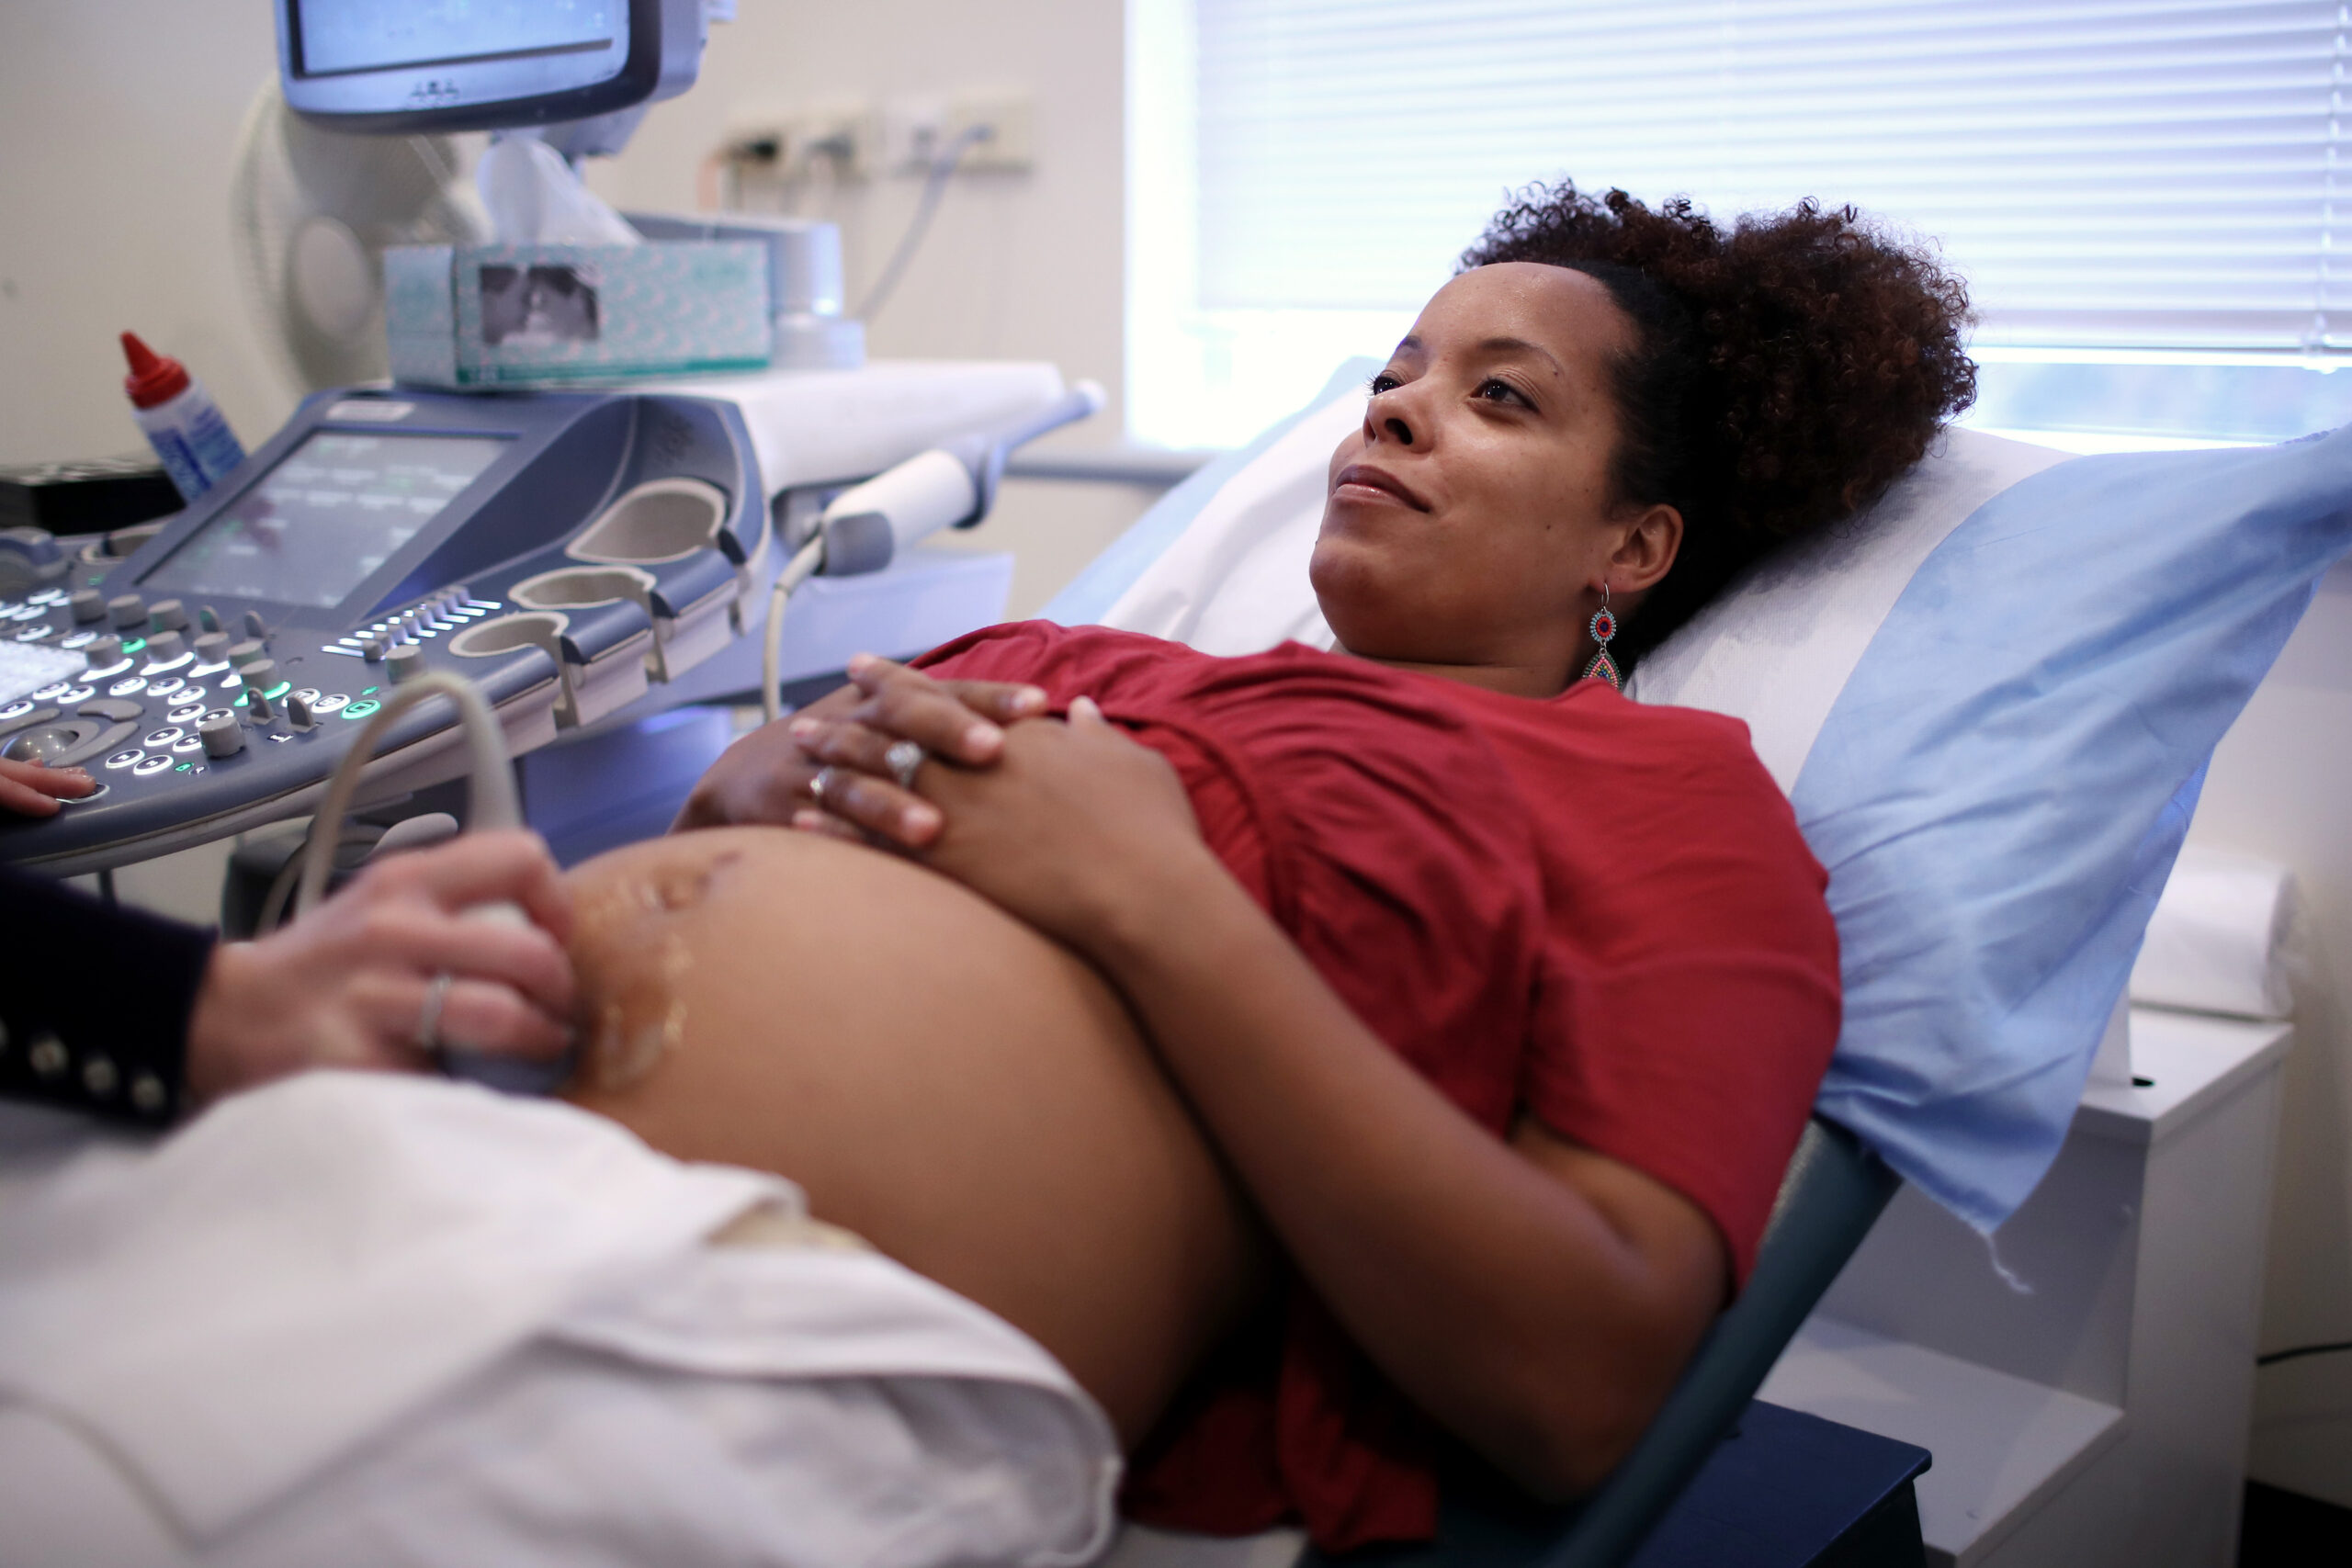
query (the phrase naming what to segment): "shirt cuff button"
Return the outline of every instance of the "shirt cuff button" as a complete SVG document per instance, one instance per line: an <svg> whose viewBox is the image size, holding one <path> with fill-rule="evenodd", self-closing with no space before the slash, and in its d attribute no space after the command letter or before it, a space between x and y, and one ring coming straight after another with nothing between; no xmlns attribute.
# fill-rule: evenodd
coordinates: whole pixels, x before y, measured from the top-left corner
<svg viewBox="0 0 2352 1568"><path fill-rule="evenodd" d="M63 1074L70 1064L69 1055L64 1046L55 1034L39 1035L28 1048L28 1060L34 1072L43 1079L53 1079Z"/></svg>
<svg viewBox="0 0 2352 1568"><path fill-rule="evenodd" d="M109 1100L119 1088L120 1074L111 1059L102 1055L93 1056L83 1065L82 1077L85 1089L94 1099Z"/></svg>

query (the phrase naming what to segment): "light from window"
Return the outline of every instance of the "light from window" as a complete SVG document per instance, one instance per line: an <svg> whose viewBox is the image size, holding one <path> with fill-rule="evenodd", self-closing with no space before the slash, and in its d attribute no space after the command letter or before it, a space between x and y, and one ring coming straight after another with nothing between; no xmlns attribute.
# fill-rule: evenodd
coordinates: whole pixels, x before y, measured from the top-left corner
<svg viewBox="0 0 2352 1568"><path fill-rule="evenodd" d="M1137 438L1180 446L1238 444L1303 400L1349 354L1383 354L1512 188L1566 175L1591 190L1620 185L1648 201L1687 192L1720 218L1812 197L1858 206L1897 232L1940 245L1977 300L1981 346L2149 350L2310 364L2352 347L2352 181L2346 94L2352 56L2352 6L2329 3L2132 4L2117 0L1130 0L1129 409Z"/></svg>

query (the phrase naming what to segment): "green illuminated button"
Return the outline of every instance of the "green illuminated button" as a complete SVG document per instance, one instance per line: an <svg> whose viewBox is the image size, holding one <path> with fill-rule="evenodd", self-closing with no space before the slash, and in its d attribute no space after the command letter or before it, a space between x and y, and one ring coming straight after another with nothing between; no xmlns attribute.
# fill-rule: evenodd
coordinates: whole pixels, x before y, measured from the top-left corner
<svg viewBox="0 0 2352 1568"><path fill-rule="evenodd" d="M343 716L347 719L359 719L367 717L380 710L381 705L374 700L363 698L351 703L341 710Z"/></svg>
<svg viewBox="0 0 2352 1568"><path fill-rule="evenodd" d="M278 682L275 687L265 692L264 695L268 699L274 701L281 698L292 689L290 680Z"/></svg>
<svg viewBox="0 0 2352 1568"><path fill-rule="evenodd" d="M372 685L363 689L360 696L371 696L379 691L379 687Z"/></svg>
<svg viewBox="0 0 2352 1568"><path fill-rule="evenodd" d="M121 652L127 656L136 654L147 647L146 638L130 638L124 640L121 646Z"/></svg>

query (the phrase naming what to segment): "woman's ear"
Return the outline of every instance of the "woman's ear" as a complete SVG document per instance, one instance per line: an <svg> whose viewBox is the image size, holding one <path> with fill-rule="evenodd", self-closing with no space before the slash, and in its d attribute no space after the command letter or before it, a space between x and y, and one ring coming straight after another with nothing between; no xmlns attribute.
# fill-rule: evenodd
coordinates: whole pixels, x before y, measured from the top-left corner
<svg viewBox="0 0 2352 1568"><path fill-rule="evenodd" d="M1678 557L1685 524L1678 509L1663 503L1651 505L1623 526L1625 530L1610 558L1609 579L1613 587L1623 592L1640 592L1653 586L1666 575Z"/></svg>

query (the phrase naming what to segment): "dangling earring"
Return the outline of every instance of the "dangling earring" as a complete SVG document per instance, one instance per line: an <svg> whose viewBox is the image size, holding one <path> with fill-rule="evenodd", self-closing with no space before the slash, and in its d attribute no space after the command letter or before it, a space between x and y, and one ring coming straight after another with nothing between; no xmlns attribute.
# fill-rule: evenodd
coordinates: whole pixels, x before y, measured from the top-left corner
<svg viewBox="0 0 2352 1568"><path fill-rule="evenodd" d="M1590 635L1599 646L1594 656L1583 670L1582 679L1604 679L1613 690L1622 691L1621 672L1610 654L1608 645L1616 634L1617 625L1610 606L1610 588L1604 581L1603 589L1603 604L1591 618L1589 628Z"/></svg>

